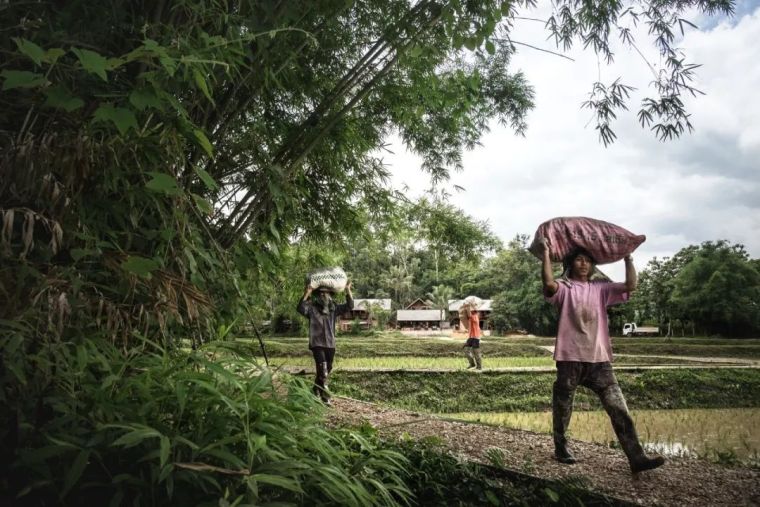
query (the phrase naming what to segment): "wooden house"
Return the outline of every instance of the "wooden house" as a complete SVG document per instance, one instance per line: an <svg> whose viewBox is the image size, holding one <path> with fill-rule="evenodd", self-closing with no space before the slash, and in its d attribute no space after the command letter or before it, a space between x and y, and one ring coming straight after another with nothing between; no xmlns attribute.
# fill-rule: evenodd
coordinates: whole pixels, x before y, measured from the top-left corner
<svg viewBox="0 0 760 507"><path fill-rule="evenodd" d="M379 299L366 299L356 298L354 301L354 309L340 316L338 325L341 330L345 331L349 331L357 320L362 329L368 329L375 326L377 323L376 311L380 311L391 312L391 298Z"/></svg>

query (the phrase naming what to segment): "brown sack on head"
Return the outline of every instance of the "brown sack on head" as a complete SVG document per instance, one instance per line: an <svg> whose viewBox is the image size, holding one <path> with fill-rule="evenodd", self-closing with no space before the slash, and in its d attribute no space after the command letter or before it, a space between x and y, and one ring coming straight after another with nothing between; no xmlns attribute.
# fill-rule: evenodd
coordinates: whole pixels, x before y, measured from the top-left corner
<svg viewBox="0 0 760 507"><path fill-rule="evenodd" d="M541 238L547 238L549 242L550 259L554 262L561 262L563 258L577 248L582 248L592 255L597 264L606 264L618 261L630 254L647 238L643 235L636 235L619 226L603 221L585 217L559 217L546 221L540 225L528 250L540 259L542 254L541 243Z"/></svg>
<svg viewBox="0 0 760 507"><path fill-rule="evenodd" d="M466 305L461 305L458 311L458 315L460 322L460 329L464 331L469 331L469 310Z"/></svg>

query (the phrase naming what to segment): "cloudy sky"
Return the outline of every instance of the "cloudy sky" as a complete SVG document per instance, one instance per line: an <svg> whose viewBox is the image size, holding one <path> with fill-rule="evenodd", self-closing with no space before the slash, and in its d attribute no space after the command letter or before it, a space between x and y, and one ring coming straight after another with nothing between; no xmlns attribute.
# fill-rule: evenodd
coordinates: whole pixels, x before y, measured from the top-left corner
<svg viewBox="0 0 760 507"><path fill-rule="evenodd" d="M522 70L536 90L536 108L529 114L527 135L522 138L496 124L482 139L482 146L465 154L463 172L453 174L448 186L461 185L466 191L453 194L450 201L477 219L488 220L494 232L505 242L519 233L533 234L540 223L555 216L587 216L613 222L649 239L633 255L639 270L654 256L670 256L686 245L721 239L744 244L752 257L760 257L760 66L760 0L739 0L735 18L710 19L691 16L700 29L687 31L677 45L685 50L689 61L704 65L697 70L697 88L707 94L687 101L695 132L675 141L659 142L652 133L638 126L635 113L652 79L652 72L639 55L620 48L611 67L600 66L595 54L576 50L566 53L573 61L522 47L513 60L512 69ZM624 83L639 88L629 103L631 111L622 113L613 127L619 140L607 149L600 143L590 113L580 109L599 73L606 84L621 76ZM420 161L396 141L384 159L393 172L393 183L397 188L408 187L409 196L419 195L430 183L419 169ZM541 23L520 21L512 39L554 50ZM656 68L661 61L654 48L645 48L644 33L637 38L641 49ZM623 278L622 262L604 269L615 278ZM545 19L548 11L541 9L524 15Z"/></svg>

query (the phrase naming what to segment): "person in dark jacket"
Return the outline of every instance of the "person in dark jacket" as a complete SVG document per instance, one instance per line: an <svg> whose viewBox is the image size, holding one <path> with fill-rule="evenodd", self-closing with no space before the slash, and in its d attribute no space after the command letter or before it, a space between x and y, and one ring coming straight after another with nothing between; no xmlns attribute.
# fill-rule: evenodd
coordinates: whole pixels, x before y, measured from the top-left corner
<svg viewBox="0 0 760 507"><path fill-rule="evenodd" d="M328 388L328 378L332 369L336 346L335 340L336 317L353 309L353 299L351 291L351 281L346 284L346 303L336 304L333 299L330 291L322 289L317 289L312 299L312 288L308 283L296 310L309 320L309 348L312 352L315 362L316 374L313 391L325 404L330 405L330 398Z"/></svg>

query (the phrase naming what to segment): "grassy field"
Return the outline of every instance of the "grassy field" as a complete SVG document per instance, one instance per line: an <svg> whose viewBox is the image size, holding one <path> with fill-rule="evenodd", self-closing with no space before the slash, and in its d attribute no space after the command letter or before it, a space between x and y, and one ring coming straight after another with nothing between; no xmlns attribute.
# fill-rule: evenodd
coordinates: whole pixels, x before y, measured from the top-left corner
<svg viewBox="0 0 760 507"><path fill-rule="evenodd" d="M551 390L555 377L554 373L489 373L475 374L468 372L423 373L401 372L337 372L332 375L331 389L338 394L413 410L443 413L472 412L542 411L551 409ZM760 407L760 370L738 369L722 369L678 370L674 369L636 372L617 372L617 377L631 409ZM584 388L579 388L576 394L575 405L577 410L596 410L601 408L596 395Z"/></svg>
<svg viewBox="0 0 760 507"><path fill-rule="evenodd" d="M553 344L553 339L544 337L485 337L482 342L484 372L477 374L465 370L467 363L463 353L462 340L441 338L415 338L391 333L378 336L339 336L337 340L336 367L331 388L337 393L360 399L420 410L437 412L536 411L549 409L554 372L523 373L489 372L489 368L524 368L553 366L550 352L541 347ZM726 369L667 369L636 372L617 371L617 376L631 407L635 409L760 407L760 370ZM614 338L613 351L633 356L616 356L615 365L637 365L690 364L689 360L674 359L667 356L680 356L691 358L706 357L760 358L760 339L736 340L693 338ZM309 369L313 367L307 339L303 337L266 338L266 344L271 363L276 366L284 365ZM575 404L579 410L600 408L595 395L584 389L579 389ZM395 370L391 372L348 372L351 368ZM423 369L453 369L446 373L402 371ZM638 357L634 355L656 355L665 357Z"/></svg>
<svg viewBox="0 0 760 507"><path fill-rule="evenodd" d="M336 353L343 358L391 357L402 356L431 357L462 357L464 340L452 339L397 337L392 335L387 337L371 338L339 336L336 341ZM506 339L486 338L482 340L483 353L493 356L516 357L551 357L551 353L534 344L517 342ZM307 338L266 338L265 345L268 353L271 357L284 356L311 356Z"/></svg>
<svg viewBox="0 0 760 507"><path fill-rule="evenodd" d="M613 338L613 351L617 354L754 358L760 358L760 339L673 338L619 338ZM417 356L452 357L461 356L464 340L460 338L418 338L405 336L394 333L366 336L338 336L336 349L340 357ZM542 347L554 345L554 338L544 337L485 337L482 341L483 354L495 357L547 357L551 354ZM310 356L307 337L264 337L268 354L273 357L280 356ZM243 337L240 341L252 341Z"/></svg>
<svg viewBox="0 0 760 507"><path fill-rule="evenodd" d="M459 357L439 356L414 356L408 355L361 357L345 357L340 353L335 357L335 370L356 369L399 370L433 370L450 369L461 370L466 369L468 364L464 354L460 352ZM507 368L554 368L555 363L550 355L542 356L518 356L512 357L500 356L494 357L486 355L483 359L484 370ZM695 361L657 357L621 356L615 360L615 365L636 366L706 364ZM312 369L314 364L311 356L301 355L299 356L278 356L270 357L270 365Z"/></svg>
<svg viewBox="0 0 760 507"><path fill-rule="evenodd" d="M462 339L424 337L420 338L389 334L377 336L338 336L335 369L331 377L331 390L336 394L414 411L456 415L468 419L500 424L518 417L538 417L545 426L550 418L552 385L555 379L554 371L503 372L500 368L553 368L555 362L546 347L554 344L554 339L547 337L485 337L482 342L484 372L467 371ZM666 441L681 442L692 433L693 425L708 427L702 422L692 421L703 408L706 420L731 437L746 438L752 421L742 415L724 422L717 416L732 408L736 414L752 413L755 420L760 406L760 369L722 368L682 368L624 371L621 366L668 365L705 365L704 358L760 359L760 339L732 340L693 337L689 338L613 338L616 374L631 409L642 418L645 411L652 420L639 421L644 436L654 427L654 418L663 418L664 437L652 434L652 442ZM287 337L266 340L271 364L313 370L307 338ZM606 416L595 394L584 388L578 388L575 400L575 429L580 432L583 417L589 417L589 427L609 429ZM692 454L708 458L713 447L724 462L727 455L731 463L746 456L732 447L725 448L712 436L698 437ZM615 440L605 433L599 442ZM757 447L751 447L751 456L757 456ZM543 427L530 427L535 431L545 431Z"/></svg>

